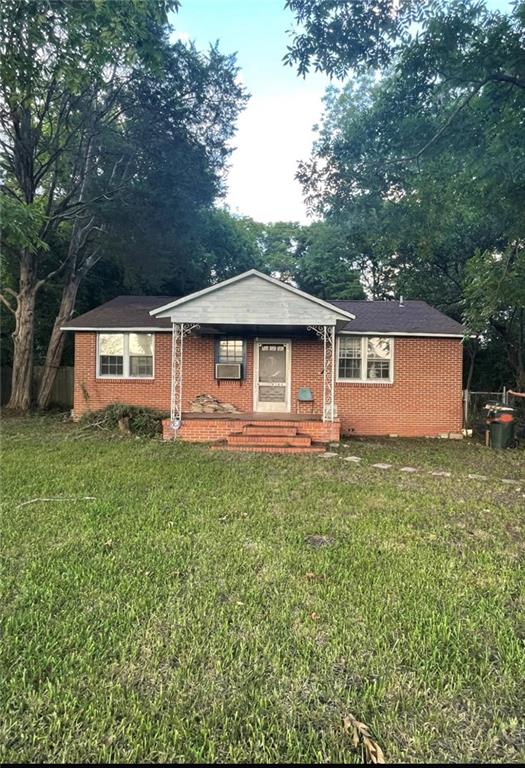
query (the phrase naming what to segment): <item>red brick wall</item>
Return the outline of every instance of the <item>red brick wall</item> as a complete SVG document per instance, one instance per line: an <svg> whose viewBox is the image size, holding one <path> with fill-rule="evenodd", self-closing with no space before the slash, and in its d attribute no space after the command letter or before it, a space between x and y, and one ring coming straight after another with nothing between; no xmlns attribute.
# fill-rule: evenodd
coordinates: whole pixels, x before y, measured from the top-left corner
<svg viewBox="0 0 525 768"><path fill-rule="evenodd" d="M191 402L200 394L209 394L220 401L233 404L239 411L248 412L253 411L253 341L247 341L247 355L243 381L225 380L219 381L215 379L215 340L209 336L196 337L184 340L184 360L183 411L189 411Z"/></svg>
<svg viewBox="0 0 525 768"><path fill-rule="evenodd" d="M171 386L171 333L156 333L155 338L155 379L96 379L96 333L76 332L75 339L74 415L78 418L87 411L94 411L116 402L145 406L169 411ZM241 381L217 381L214 377L215 354L213 337L191 337L184 340L184 361L183 410L189 410L190 403L198 395L204 393L212 395L222 402L232 403L241 411L252 411L253 375L253 344L248 341L245 379Z"/></svg>
<svg viewBox="0 0 525 768"><path fill-rule="evenodd" d="M366 384L336 383L336 401L343 434L421 436L460 431L462 424L461 392L462 388L462 345L458 339L399 337L394 341L394 383ZM97 410L115 401L157 408L168 411L170 406L171 368L171 333L156 333L155 348L155 376L154 380L96 379L96 333L82 332L75 335L75 357L74 411L76 419L87 410ZM184 397L183 410L189 410L190 403L198 394L207 393L222 401L234 404L240 411L247 412L253 410L253 342L247 341L246 377L242 382L230 381L217 382L214 377L214 340L210 337L192 337L184 341ZM322 411L322 344L314 339L294 340L292 344L292 412L310 413L311 404L297 404L296 397L299 387L310 387L314 395L314 414Z"/></svg>
<svg viewBox="0 0 525 768"><path fill-rule="evenodd" d="M140 405L169 411L171 386L171 333L160 333L155 335L155 379L96 379L96 334L88 332L76 332L75 339L74 403L73 407L75 419L87 411L96 411L112 403L119 402L134 405Z"/></svg>
<svg viewBox="0 0 525 768"><path fill-rule="evenodd" d="M337 413L341 421L341 434L365 435L433 436L448 432L459 432L462 427L462 345L459 339L402 337L394 339L394 383L360 383L336 382L336 397ZM310 340L293 340L292 345L292 410L297 410L297 404L293 402L299 387L311 387L314 395L314 412L322 413L322 372L323 364L322 343ZM299 405L299 412L307 413L312 409L308 403Z"/></svg>
<svg viewBox="0 0 525 768"><path fill-rule="evenodd" d="M343 435L351 433L365 435L396 434L400 436L434 436L447 432L459 432L462 427L462 345L459 339L399 337L394 340L394 380L392 384L360 384L338 383L336 387L336 397Z"/></svg>
<svg viewBox="0 0 525 768"><path fill-rule="evenodd" d="M293 422L288 420L277 420L270 417L266 420L241 419L205 418L194 419L190 418L183 421L177 436L191 442L206 442L224 439L233 432L242 432L244 426L255 423L262 428L266 425L279 426L296 426L300 433L309 435L314 441L319 442L339 441L340 433L340 422L337 420L331 423L318 420ZM163 433L164 439L172 439L174 435L169 419L163 421Z"/></svg>

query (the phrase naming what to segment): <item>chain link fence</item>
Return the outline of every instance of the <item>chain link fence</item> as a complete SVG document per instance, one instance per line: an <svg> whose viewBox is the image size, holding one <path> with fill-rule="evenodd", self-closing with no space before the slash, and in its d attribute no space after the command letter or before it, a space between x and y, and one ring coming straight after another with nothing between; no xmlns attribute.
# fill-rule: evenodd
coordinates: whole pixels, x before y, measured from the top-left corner
<svg viewBox="0 0 525 768"><path fill-rule="evenodd" d="M525 398L515 397L509 394L507 388L497 391L480 391L464 390L463 395L463 411L464 429L472 429L474 434L482 435L486 428L485 422L486 418L485 404L492 402L500 402L511 406L516 409L516 428L517 436L521 438L525 437Z"/></svg>

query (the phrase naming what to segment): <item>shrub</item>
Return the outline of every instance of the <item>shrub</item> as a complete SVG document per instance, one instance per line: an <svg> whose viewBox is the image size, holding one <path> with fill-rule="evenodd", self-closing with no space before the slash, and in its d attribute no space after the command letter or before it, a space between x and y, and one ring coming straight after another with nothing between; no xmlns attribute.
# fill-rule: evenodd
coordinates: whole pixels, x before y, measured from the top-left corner
<svg viewBox="0 0 525 768"><path fill-rule="evenodd" d="M162 432L161 420L167 418L168 414L158 410L140 406L129 405L122 403L114 403L100 410L86 413L80 418L80 423L87 426L99 427L107 429L117 429L121 419L128 418L130 433L145 437L155 437Z"/></svg>

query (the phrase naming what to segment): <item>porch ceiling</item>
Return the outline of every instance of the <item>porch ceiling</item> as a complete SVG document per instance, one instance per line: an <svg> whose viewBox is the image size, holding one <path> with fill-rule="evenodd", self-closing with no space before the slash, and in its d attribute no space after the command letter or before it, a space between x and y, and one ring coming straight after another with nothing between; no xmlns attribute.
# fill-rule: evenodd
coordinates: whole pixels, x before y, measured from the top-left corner
<svg viewBox="0 0 525 768"><path fill-rule="evenodd" d="M195 334L202 335L237 336L241 338L264 338L269 337L292 338L306 338L315 337L315 334L308 330L308 325L275 325L263 324L259 325L233 324L202 324L192 332ZM343 321L342 326L346 325Z"/></svg>

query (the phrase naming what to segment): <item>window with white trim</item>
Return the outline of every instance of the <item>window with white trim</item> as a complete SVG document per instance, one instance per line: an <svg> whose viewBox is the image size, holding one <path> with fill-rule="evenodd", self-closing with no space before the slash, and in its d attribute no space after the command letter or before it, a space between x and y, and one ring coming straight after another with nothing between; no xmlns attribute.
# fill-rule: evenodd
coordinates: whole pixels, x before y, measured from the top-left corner
<svg viewBox="0 0 525 768"><path fill-rule="evenodd" d="M97 372L99 377L122 378L153 378L154 340L154 333L98 333L98 349Z"/></svg>
<svg viewBox="0 0 525 768"><path fill-rule="evenodd" d="M339 381L392 381L392 364L393 340L386 337L372 337L344 335L338 337L338 362L337 377Z"/></svg>

